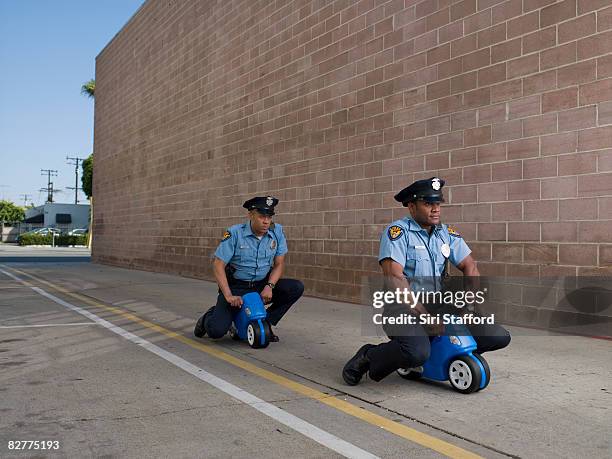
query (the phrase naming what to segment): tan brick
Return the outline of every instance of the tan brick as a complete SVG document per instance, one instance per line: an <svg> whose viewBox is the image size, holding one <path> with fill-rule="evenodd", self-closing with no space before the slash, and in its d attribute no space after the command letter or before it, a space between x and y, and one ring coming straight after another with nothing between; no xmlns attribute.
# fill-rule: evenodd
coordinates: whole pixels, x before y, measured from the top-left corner
<svg viewBox="0 0 612 459"><path fill-rule="evenodd" d="M578 151L584 151L608 148L612 147L612 125L607 127L596 128L583 130L578 132Z"/></svg>
<svg viewBox="0 0 612 459"><path fill-rule="evenodd" d="M612 197L605 197L597 199L597 204L599 207L599 218L602 219L612 220Z"/></svg>
<svg viewBox="0 0 612 459"><path fill-rule="evenodd" d="M595 13L592 13L563 23L558 26L558 38L559 44L578 39L591 34L596 30L596 17Z"/></svg>
<svg viewBox="0 0 612 459"><path fill-rule="evenodd" d="M579 199L563 199L559 201L559 215L560 219L565 221L574 220L593 220L597 219L598 208L596 199L581 198Z"/></svg>
<svg viewBox="0 0 612 459"><path fill-rule="evenodd" d="M578 98L578 92L576 88L569 88L542 94L542 112L545 113L552 111L562 110L576 107L578 103L577 96Z"/></svg>
<svg viewBox="0 0 612 459"><path fill-rule="evenodd" d="M608 78L606 79L587 84L581 85L579 95L580 105L587 105L599 102L612 100L612 78Z"/></svg>
<svg viewBox="0 0 612 459"><path fill-rule="evenodd" d="M508 104L509 110L509 119L522 118L534 115L540 114L540 110L541 100L539 95L535 95L512 101Z"/></svg>
<svg viewBox="0 0 612 459"><path fill-rule="evenodd" d="M506 241L506 223L478 223L478 241Z"/></svg>
<svg viewBox="0 0 612 459"><path fill-rule="evenodd" d="M492 164L492 181L518 180L523 178L523 170L522 161L507 161L509 162L497 163Z"/></svg>
<svg viewBox="0 0 612 459"><path fill-rule="evenodd" d="M526 263L558 263L558 246L549 244L525 244L524 247L523 261Z"/></svg>
<svg viewBox="0 0 612 459"><path fill-rule="evenodd" d="M507 78L513 78L538 72L539 68L539 56L535 55L526 56L513 60L507 63Z"/></svg>
<svg viewBox="0 0 612 459"><path fill-rule="evenodd" d="M518 98L522 96L522 84L520 80L514 80L502 83L496 85L491 88L491 103L494 103L511 100L511 99Z"/></svg>
<svg viewBox="0 0 612 459"><path fill-rule="evenodd" d="M508 223L508 241L540 241L540 223Z"/></svg>
<svg viewBox="0 0 612 459"><path fill-rule="evenodd" d="M508 142L507 147L507 157L510 161L510 159L517 159L524 158L535 157L539 156L539 142L538 138L530 138L528 139L522 139L510 142Z"/></svg>
<svg viewBox="0 0 612 459"><path fill-rule="evenodd" d="M578 136L577 132L568 132L570 133L565 133L546 136L541 137L541 155L554 155L564 153L574 152L577 148Z"/></svg>
<svg viewBox="0 0 612 459"><path fill-rule="evenodd" d="M581 15L588 12L599 9L603 8L609 5L609 0L579 0L577 5L578 9L578 14Z"/></svg>
<svg viewBox="0 0 612 459"><path fill-rule="evenodd" d="M491 204L472 204L463 207L463 221L468 222L487 222L491 221Z"/></svg>
<svg viewBox="0 0 612 459"><path fill-rule="evenodd" d="M451 48L451 57L455 58L456 57L464 55L474 51L478 49L477 42L477 35L478 34L474 33L467 36L455 40L450 44Z"/></svg>
<svg viewBox="0 0 612 459"><path fill-rule="evenodd" d="M597 153L597 163L599 172L605 172L612 171L612 150L604 150Z"/></svg>
<svg viewBox="0 0 612 459"><path fill-rule="evenodd" d="M522 120L512 120L506 122L495 124L493 125L492 134L492 141L497 142L507 140L517 139L522 137Z"/></svg>
<svg viewBox="0 0 612 459"><path fill-rule="evenodd" d="M487 10L476 13L464 19L464 34L469 34L486 28L491 26L491 11Z"/></svg>
<svg viewBox="0 0 612 459"><path fill-rule="evenodd" d="M605 56L597 58L597 79L601 79L612 76L612 54Z"/></svg>
<svg viewBox="0 0 612 459"><path fill-rule="evenodd" d="M522 0L509 0L497 5L492 8L492 23L495 24L499 23L520 15L522 12Z"/></svg>
<svg viewBox="0 0 612 459"><path fill-rule="evenodd" d="M450 18L451 22L461 19L472 14L476 12L476 0L464 0L451 6L450 13Z"/></svg>
<svg viewBox="0 0 612 459"><path fill-rule="evenodd" d="M470 166L464 167L463 172L463 179L465 184L472 183L478 183L489 182L491 179L491 165L482 165L480 166Z"/></svg>
<svg viewBox="0 0 612 459"><path fill-rule="evenodd" d="M523 54L529 54L533 52L538 51L555 46L557 37L556 26L545 28L527 35L522 38L522 50Z"/></svg>
<svg viewBox="0 0 612 459"><path fill-rule="evenodd" d="M491 27L484 30L479 31L477 37L478 48L482 48L487 47L506 40L506 23L504 22Z"/></svg>
<svg viewBox="0 0 612 459"><path fill-rule="evenodd" d="M478 202L492 202L507 201L507 183L484 183L478 185Z"/></svg>
<svg viewBox="0 0 612 459"><path fill-rule="evenodd" d="M540 180L522 180L520 181L512 182L508 183L508 200L525 200L540 199Z"/></svg>
<svg viewBox="0 0 612 459"><path fill-rule="evenodd" d="M557 72L557 84L560 89L567 86L591 82L596 79L596 62L593 58L592 60L582 62L558 69Z"/></svg>
<svg viewBox="0 0 612 459"><path fill-rule="evenodd" d="M506 160L506 146L502 143L497 144L484 145L477 148L477 163L481 164L486 163Z"/></svg>
<svg viewBox="0 0 612 459"><path fill-rule="evenodd" d="M541 185L542 199L562 198L577 197L577 177L557 177L559 178L543 179Z"/></svg>
<svg viewBox="0 0 612 459"><path fill-rule="evenodd" d="M540 14L540 26L544 27L561 22L576 16L576 0L566 0L544 8Z"/></svg>
<svg viewBox="0 0 612 459"><path fill-rule="evenodd" d="M524 211L524 221L534 221L538 222L547 221L554 221L558 220L558 200L535 200L533 201L525 201L523 205Z"/></svg>
<svg viewBox="0 0 612 459"><path fill-rule="evenodd" d="M578 242L608 243L612 242L611 221L582 221L578 223Z"/></svg>
<svg viewBox="0 0 612 459"><path fill-rule="evenodd" d="M599 247L599 266L603 266L608 267L612 266L612 245L606 245L602 244L597 247ZM595 258L591 256L591 257L587 258L592 262L589 264L594 265L593 261ZM585 246L590 249L597 246ZM584 247L584 243L579 246ZM572 263L575 264L580 264L578 263Z"/></svg>
<svg viewBox="0 0 612 459"><path fill-rule="evenodd" d="M461 57L461 60L463 71L466 72L488 66L491 62L489 49L485 48L465 55Z"/></svg>
<svg viewBox="0 0 612 459"><path fill-rule="evenodd" d="M612 194L612 173L605 173L601 174L596 174L582 175L578 177L578 196L599 196Z"/></svg>
<svg viewBox="0 0 612 459"><path fill-rule="evenodd" d="M601 125L612 124L612 101L608 101L606 102L602 102L597 105L598 120L598 124Z"/></svg>
<svg viewBox="0 0 612 459"><path fill-rule="evenodd" d="M523 175L525 179L531 178L548 177L552 177L557 176L557 157L552 156L526 160L523 161Z"/></svg>
<svg viewBox="0 0 612 459"><path fill-rule="evenodd" d="M593 36L582 39L577 42L577 56L578 60L582 60L601 55L612 53L612 30L603 32Z"/></svg>
<svg viewBox="0 0 612 459"><path fill-rule="evenodd" d="M512 221L518 221L522 220L523 216L523 210L521 202L508 202L504 203L494 203L492 206L492 217L493 221L497 222ZM612 204L611 207L612 210Z"/></svg>
<svg viewBox="0 0 612 459"><path fill-rule="evenodd" d="M558 171L560 176L584 174L597 172L597 154L591 153L577 153L579 154L574 154L558 156Z"/></svg>
<svg viewBox="0 0 612 459"><path fill-rule="evenodd" d="M478 71L478 86L485 86L497 83L506 79L506 63L502 62L493 66L482 69Z"/></svg>
<svg viewBox="0 0 612 459"><path fill-rule="evenodd" d="M543 8L543 7L556 2L558 0L525 0L524 3L524 11L527 12L537 9Z"/></svg>
<svg viewBox="0 0 612 459"><path fill-rule="evenodd" d="M611 7L601 10L597 12L597 30L601 32L612 28L612 5Z"/></svg>
<svg viewBox="0 0 612 459"><path fill-rule="evenodd" d="M465 73L461 75L451 78L451 94L454 94L464 92L476 88L477 84L477 72L473 72L469 73Z"/></svg>
<svg viewBox="0 0 612 459"><path fill-rule="evenodd" d="M497 104L478 109L478 121L481 126L501 122L506 120L506 103Z"/></svg>
<svg viewBox="0 0 612 459"><path fill-rule="evenodd" d="M566 44L540 52L540 69L543 70L558 67L576 62L577 58L577 46L576 42L571 42ZM581 60L587 57L580 57Z"/></svg>
<svg viewBox="0 0 612 459"><path fill-rule="evenodd" d="M552 70L540 73L532 76L526 77L522 79L523 85L523 91L525 96L535 94L539 94L555 88L557 87L557 79L556 70Z"/></svg>
<svg viewBox="0 0 612 459"><path fill-rule="evenodd" d="M450 80L444 80L428 85L427 86L427 100L432 100L441 98L450 95Z"/></svg>
<svg viewBox="0 0 612 459"><path fill-rule="evenodd" d="M545 115L531 117L526 119L522 120L523 132L523 136L528 137L553 133L557 132L557 113L550 113Z"/></svg>
<svg viewBox="0 0 612 459"><path fill-rule="evenodd" d="M492 248L492 252L493 260L507 262L515 262L520 263L524 260L522 259L523 251L523 245L514 243L515 244L501 244L493 244Z"/></svg>
<svg viewBox="0 0 612 459"><path fill-rule="evenodd" d="M589 128L595 127L596 125L597 111L595 106L591 106L564 111L558 114L558 128L559 132Z"/></svg>
<svg viewBox="0 0 612 459"><path fill-rule="evenodd" d="M489 143L491 140L491 126L482 127L471 129L465 130L465 146L481 145L482 144Z"/></svg>
<svg viewBox="0 0 612 459"><path fill-rule="evenodd" d="M578 242L578 224L574 222L556 222L552 223L541 223L542 241L547 242Z"/></svg>
<svg viewBox="0 0 612 459"><path fill-rule="evenodd" d="M460 130L476 127L476 110L470 110L451 114L451 131Z"/></svg>
<svg viewBox="0 0 612 459"><path fill-rule="evenodd" d="M559 263L567 265L592 266L596 265L597 261L597 245L575 244L559 244Z"/></svg>
<svg viewBox="0 0 612 459"><path fill-rule="evenodd" d="M477 202L477 186L473 185L469 185L467 186L456 186L451 188L451 201L453 204L472 203Z"/></svg>
<svg viewBox="0 0 612 459"><path fill-rule="evenodd" d="M497 63L501 61L506 61L521 55L521 38L517 38L491 47L491 63L493 64Z"/></svg>

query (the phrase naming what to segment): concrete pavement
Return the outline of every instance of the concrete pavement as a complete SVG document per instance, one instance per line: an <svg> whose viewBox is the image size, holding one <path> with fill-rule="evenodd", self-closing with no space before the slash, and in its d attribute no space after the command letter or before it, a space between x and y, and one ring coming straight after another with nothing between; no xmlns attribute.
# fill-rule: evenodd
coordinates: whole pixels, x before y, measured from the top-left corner
<svg viewBox="0 0 612 459"><path fill-rule="evenodd" d="M467 396L455 393L448 384L405 381L393 374L379 384L366 379L356 387L345 386L340 375L341 368L362 342L380 342L382 338L361 337L361 306L305 297L288 313L277 329L281 342L259 351L227 338L219 341L191 340L194 321L217 297L213 283L174 276L44 258L48 249L27 252L28 261L12 261L22 253L12 247L9 260L0 244L0 269L73 305L81 307L299 419L363 451L382 457L439 457L445 444L464 450L484 457L575 457L609 457L611 453L612 414L610 408L612 345L609 341L512 329L513 340L509 348L487 355L494 380L486 390ZM0 328L0 336L0 456L26 457L6 448L8 440L61 440L60 456L111 456L242 457L258 455L273 457L330 457L339 453L200 380L185 371L42 295L12 277L0 273ZM412 440L392 432L395 424L424 435ZM306 394L304 387L329 397L330 405ZM348 414L342 401L359 408L355 415ZM376 415L394 423L381 430ZM437 438L432 447L423 446L423 438ZM145 323L154 324L178 335L160 332ZM237 365L219 353L246 363Z"/></svg>

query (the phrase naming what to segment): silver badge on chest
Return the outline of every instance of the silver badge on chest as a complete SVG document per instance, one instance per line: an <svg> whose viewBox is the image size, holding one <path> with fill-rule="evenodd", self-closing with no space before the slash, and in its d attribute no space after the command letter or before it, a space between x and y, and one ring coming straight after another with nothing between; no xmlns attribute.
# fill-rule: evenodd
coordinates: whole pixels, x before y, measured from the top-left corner
<svg viewBox="0 0 612 459"><path fill-rule="evenodd" d="M444 243L441 247L440 249L442 254L445 258L448 258L450 255L450 247L448 244Z"/></svg>

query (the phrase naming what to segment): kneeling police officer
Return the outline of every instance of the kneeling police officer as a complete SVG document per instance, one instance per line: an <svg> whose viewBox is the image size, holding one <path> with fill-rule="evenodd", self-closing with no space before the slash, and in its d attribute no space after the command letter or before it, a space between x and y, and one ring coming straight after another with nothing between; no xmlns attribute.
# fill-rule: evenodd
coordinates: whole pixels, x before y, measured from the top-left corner
<svg viewBox="0 0 612 459"><path fill-rule="evenodd" d="M282 279L285 255L288 251L286 239L281 225L273 223L274 208L278 203L278 198L268 197L255 197L246 201L242 206L248 210L248 221L228 228L215 252L213 270L219 289L216 305L211 308L197 321L194 331L196 337L208 336L215 339L223 337L231 327L234 313L242 306L242 295L251 292L259 292L264 303L273 303L267 309L269 325L276 325L289 309L303 294L304 286L301 281L292 279ZM270 341L278 341L278 337L272 333Z"/></svg>
<svg viewBox="0 0 612 459"><path fill-rule="evenodd" d="M468 245L453 227L440 222L440 204L444 202L442 190L445 181L433 176L429 179L417 181L397 193L394 198L408 208L410 215L389 225L381 236L379 260L387 286L393 289L410 289L414 292L423 291L442 291L441 280L447 269L447 260L472 280L480 275ZM357 385L367 371L371 379L378 381L400 368L418 368L429 358L430 352L429 334L435 335L443 333L443 325L432 321L424 320L433 324L424 326L419 323L389 326L383 327L391 341L378 345L366 344L359 349L355 356L348 361L343 370L343 378L348 385ZM482 353L506 347L510 341L510 335L504 328L495 324L467 325L477 344L476 352ZM406 311L406 304L390 305L391 314L397 314L399 310L418 315L422 318L429 319L430 312L422 303L416 303L411 310Z"/></svg>

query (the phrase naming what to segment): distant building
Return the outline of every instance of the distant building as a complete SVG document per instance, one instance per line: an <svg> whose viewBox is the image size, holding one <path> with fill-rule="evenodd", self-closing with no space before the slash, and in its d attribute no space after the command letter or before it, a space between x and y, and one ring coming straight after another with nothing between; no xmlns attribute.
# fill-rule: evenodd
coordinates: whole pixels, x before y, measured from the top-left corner
<svg viewBox="0 0 612 459"><path fill-rule="evenodd" d="M26 214L25 223L45 227L53 227L61 229L86 228L89 224L89 212L90 206L87 204L69 204L47 203L46 204L26 210Z"/></svg>

